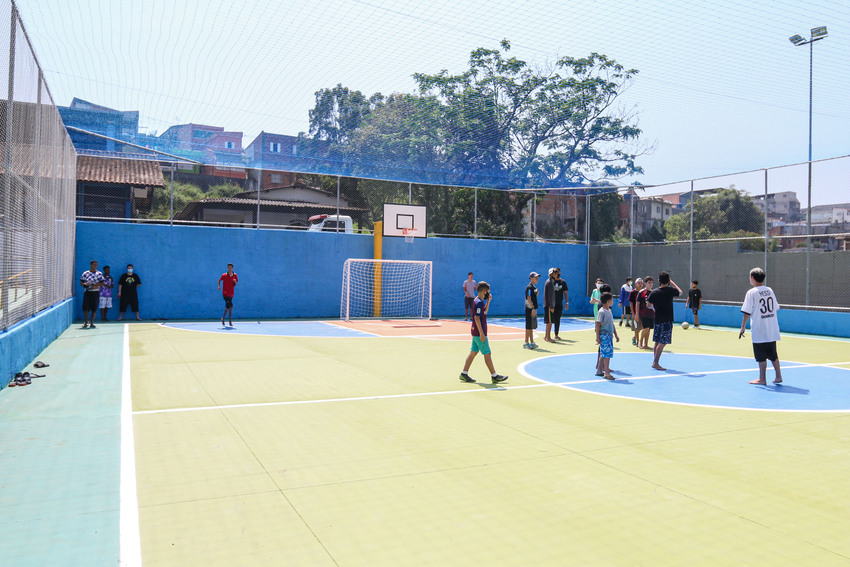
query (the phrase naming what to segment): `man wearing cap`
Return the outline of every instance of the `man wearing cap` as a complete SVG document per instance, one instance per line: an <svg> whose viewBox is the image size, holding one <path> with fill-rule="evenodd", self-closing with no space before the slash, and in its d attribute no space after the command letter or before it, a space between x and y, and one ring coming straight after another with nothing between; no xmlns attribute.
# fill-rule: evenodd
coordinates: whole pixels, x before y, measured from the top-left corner
<svg viewBox="0 0 850 567"><path fill-rule="evenodd" d="M529 275L530 282L525 290L525 311L526 327L524 348L531 349L535 349L539 347L534 341L533 332L537 327L538 322L537 317L538 299L537 301L538 290L535 284L538 282L539 274L533 270Z"/></svg>
<svg viewBox="0 0 850 567"><path fill-rule="evenodd" d="M554 318L555 302L555 284L558 276L556 268L553 267L548 270L548 278L544 286L544 322L546 323L544 341L549 342L556 342L551 337L551 330Z"/></svg>

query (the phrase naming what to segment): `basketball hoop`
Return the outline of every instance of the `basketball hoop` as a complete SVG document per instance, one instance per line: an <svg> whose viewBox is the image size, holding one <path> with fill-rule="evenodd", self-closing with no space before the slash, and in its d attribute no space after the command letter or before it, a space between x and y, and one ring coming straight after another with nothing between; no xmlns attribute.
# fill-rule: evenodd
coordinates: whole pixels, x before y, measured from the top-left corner
<svg viewBox="0 0 850 567"><path fill-rule="evenodd" d="M413 228L402 228L403 235L406 243L413 243L417 229Z"/></svg>

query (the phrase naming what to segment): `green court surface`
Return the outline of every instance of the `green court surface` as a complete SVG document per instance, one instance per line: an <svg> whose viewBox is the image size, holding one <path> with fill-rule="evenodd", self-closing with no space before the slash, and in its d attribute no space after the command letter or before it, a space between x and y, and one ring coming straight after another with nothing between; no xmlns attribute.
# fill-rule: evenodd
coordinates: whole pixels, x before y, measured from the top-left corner
<svg viewBox="0 0 850 567"><path fill-rule="evenodd" d="M404 337L297 337L195 332L149 323L99 325L95 331L70 328L38 358L50 362L46 378L0 392L2 437L0 509L5 520L0 555L2 565L188 565L396 566L733 565L850 565L850 412L790 412L700 407L600 395L536 381L517 372L523 362L552 355L595 352L594 333L587 330L562 333L563 341L529 352L519 340L492 341L496 369L511 376L501 388L490 385L483 360L474 361L471 372L478 384L463 384L456 379L468 351L467 340ZM738 341L736 329L676 329L668 352L748 357L742 365L755 367L749 337ZM850 342L785 335L779 346L780 359L850 369ZM121 429L122 377L133 395ZM611 363L616 369L619 354L638 352L625 335ZM594 369L565 366L562 372L592 374Z"/></svg>

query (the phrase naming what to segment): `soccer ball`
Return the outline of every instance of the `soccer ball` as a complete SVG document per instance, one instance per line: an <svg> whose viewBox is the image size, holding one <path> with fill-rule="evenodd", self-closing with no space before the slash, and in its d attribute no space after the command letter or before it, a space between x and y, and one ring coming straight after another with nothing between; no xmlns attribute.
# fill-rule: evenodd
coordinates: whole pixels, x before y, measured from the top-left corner
<svg viewBox="0 0 850 567"><path fill-rule="evenodd" d="M685 322L682 323L682 329L686 329L685 330L689 328L689 323L685 321Z"/></svg>

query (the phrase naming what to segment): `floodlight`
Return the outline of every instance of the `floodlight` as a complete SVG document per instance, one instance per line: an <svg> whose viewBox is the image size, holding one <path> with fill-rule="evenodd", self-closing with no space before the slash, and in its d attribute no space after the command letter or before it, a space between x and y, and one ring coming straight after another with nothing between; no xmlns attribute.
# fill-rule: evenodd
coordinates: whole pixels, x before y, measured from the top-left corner
<svg viewBox="0 0 850 567"><path fill-rule="evenodd" d="M828 35L827 28L826 26L819 26L821 27L811 28L811 39L814 40L823 38Z"/></svg>
<svg viewBox="0 0 850 567"><path fill-rule="evenodd" d="M796 46L798 46L804 43L805 43L805 39L801 36L798 34L792 36L788 39Z"/></svg>

